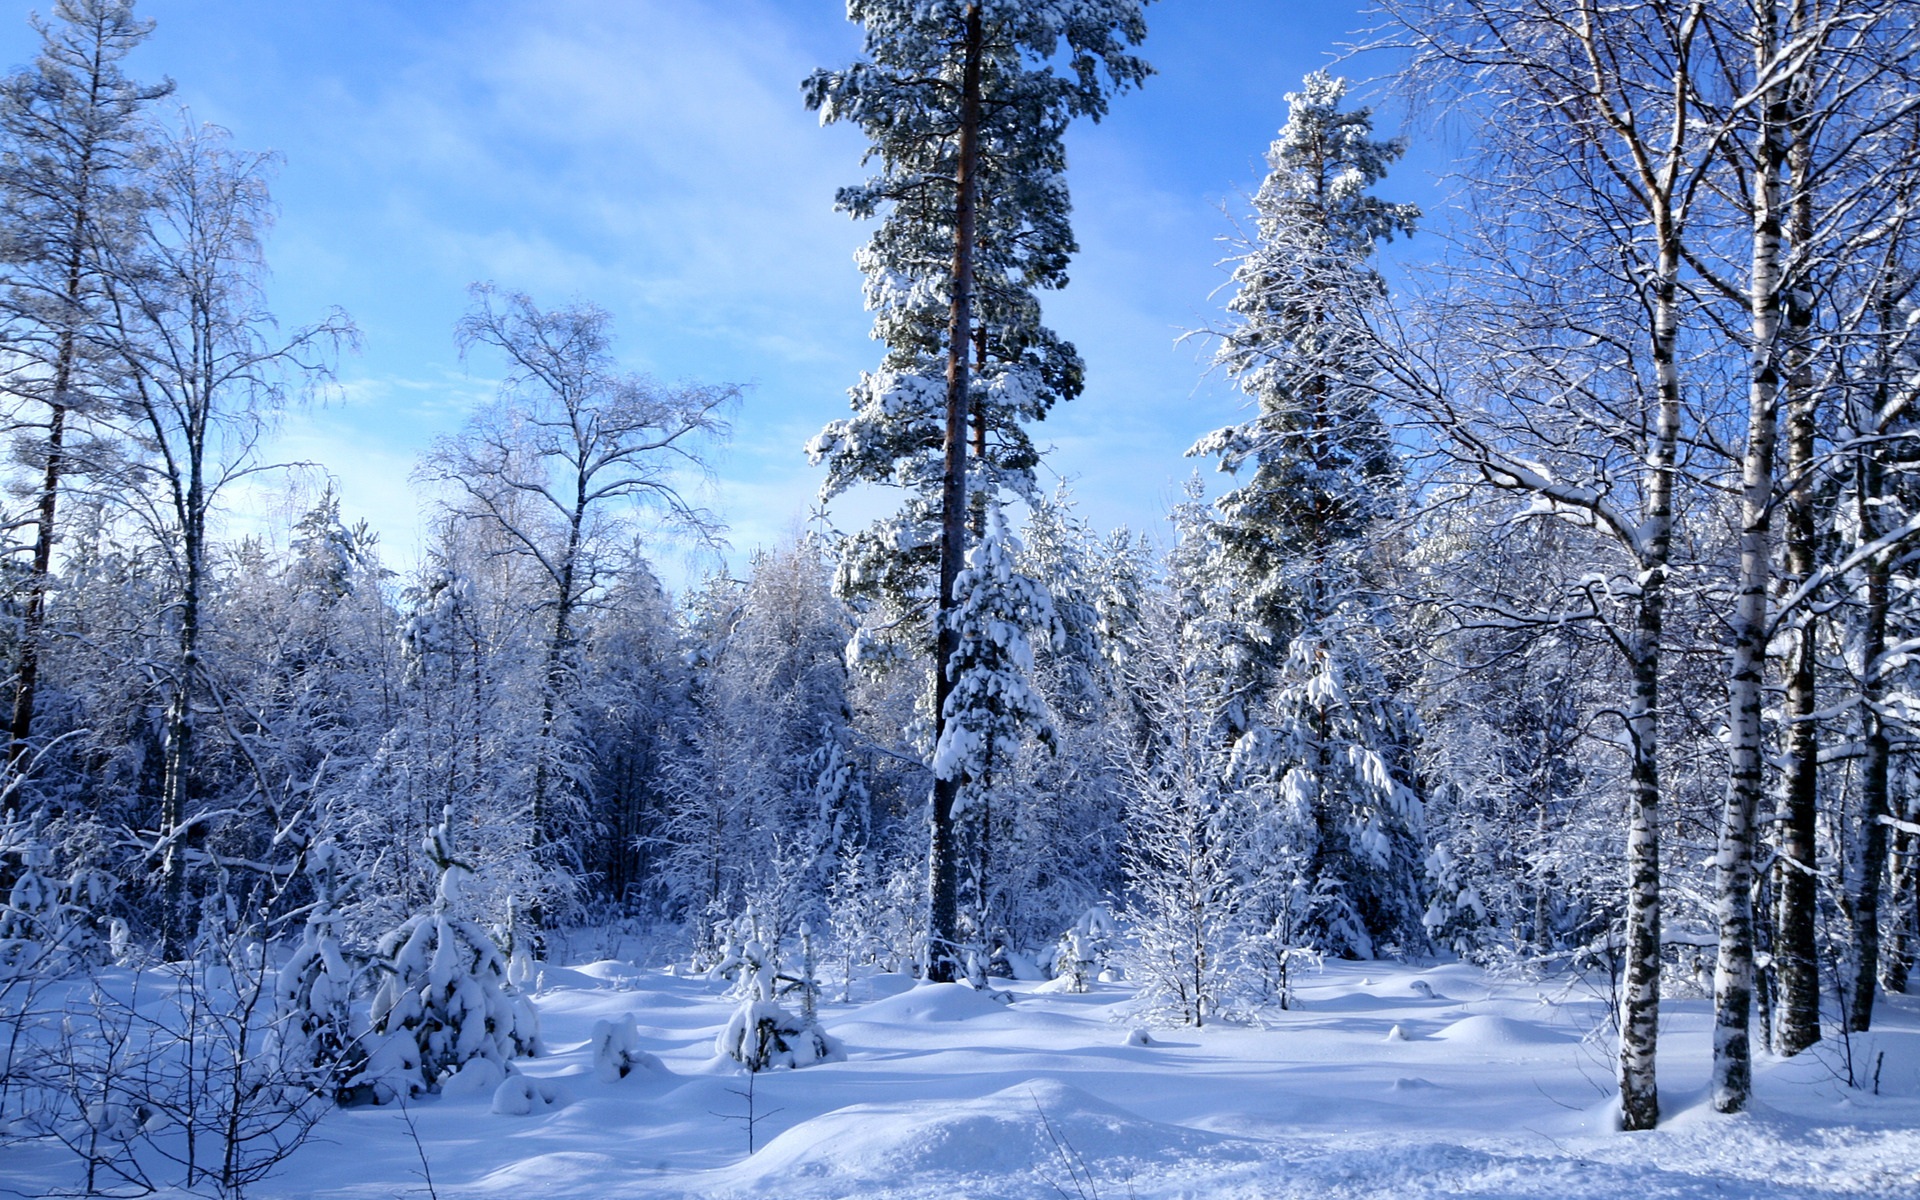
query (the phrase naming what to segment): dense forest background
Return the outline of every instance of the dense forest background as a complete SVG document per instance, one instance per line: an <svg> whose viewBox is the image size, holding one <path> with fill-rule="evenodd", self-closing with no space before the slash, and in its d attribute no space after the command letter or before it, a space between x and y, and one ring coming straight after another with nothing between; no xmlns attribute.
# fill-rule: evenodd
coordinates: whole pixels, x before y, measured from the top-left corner
<svg viewBox="0 0 1920 1200"><path fill-rule="evenodd" d="M1097 374L1040 317L1073 254L1063 132L1149 79L1141 3L854 3L866 56L809 78L797 99L869 140L871 175L836 201L875 230L860 259L879 349L848 410L809 444L828 502L855 488L899 503L864 529L817 520L787 543L670 595L653 566L665 550L724 536L692 485L753 399L722 383L664 383L624 369L609 315L592 304L477 283L454 338L503 387L417 466L433 529L421 561L396 565L322 486L284 526L225 538L222 506L271 465L255 451L276 410L325 383L356 335L349 316L283 329L262 300L272 162L167 105L168 85L127 79L120 62L148 33L129 0L59 0L42 26L43 55L0 86L0 392L11 436L3 588L11 729L0 831L0 982L11 989L104 962L180 961L302 939L367 972L326 1004L350 1009L403 964L423 914L456 915L511 963L586 928L643 931L660 957L703 970L738 964L924 970L941 977L1116 972L1164 1019L1198 1024L1288 1005L1296 974L1322 958L1461 956L1511 970L1592 972L1617 993L1626 1122L1651 1126L1659 996L1711 991L1718 1015L1716 1103L1744 1105L1749 1025L1784 1054L1870 1022L1876 988L1905 990L1916 945L1915 427L1920 111L1911 5L1747 2L1387 5L1406 96L1473 129L1445 252L1386 286L1375 250L1428 218L1393 198L1398 142L1327 72L1305 78L1271 149L1218 322L1197 334L1250 408L1189 452L1232 475L1216 501L1195 480L1162 537L1095 529L1036 471L1055 404L1098 405Z"/></svg>

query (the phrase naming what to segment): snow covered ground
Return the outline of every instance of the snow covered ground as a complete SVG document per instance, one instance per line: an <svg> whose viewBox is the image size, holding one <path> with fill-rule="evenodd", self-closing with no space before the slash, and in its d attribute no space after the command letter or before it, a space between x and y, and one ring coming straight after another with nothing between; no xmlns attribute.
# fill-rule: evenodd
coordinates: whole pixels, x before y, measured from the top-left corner
<svg viewBox="0 0 1920 1200"><path fill-rule="evenodd" d="M1156 1030L1139 1046L1124 985L1074 996L996 981L996 996L889 975L857 982L852 1004L823 1003L822 1021L846 1049L845 1060L754 1077L755 1153L748 1154L746 1076L712 1047L733 1006L713 983L608 961L543 969L536 998L549 1054L520 1065L554 1100L521 1117L494 1114L489 1091L333 1113L279 1175L251 1195L318 1198L427 1197L423 1154L438 1197L759 1197L1120 1198L1461 1196L1583 1198L1920 1196L1920 998L1886 1000L1876 1033L1853 1040L1856 1071L1869 1080L1878 1064L1879 1093L1847 1086L1841 1045L1832 1042L1789 1063L1762 1058L1755 1112L1727 1119L1705 1108L1709 1012L1705 1000L1668 1001L1661 1042L1664 1127L1632 1136L1611 1130L1609 1037L1598 1033L1606 1001L1578 984L1503 981L1461 964L1426 969L1338 962L1307 978L1298 1010L1274 1014L1266 1026ZM660 1066L611 1082L595 1077L587 1045L596 1023L630 1015ZM0 1150L0 1190L33 1193L69 1184L52 1149L18 1145Z"/></svg>

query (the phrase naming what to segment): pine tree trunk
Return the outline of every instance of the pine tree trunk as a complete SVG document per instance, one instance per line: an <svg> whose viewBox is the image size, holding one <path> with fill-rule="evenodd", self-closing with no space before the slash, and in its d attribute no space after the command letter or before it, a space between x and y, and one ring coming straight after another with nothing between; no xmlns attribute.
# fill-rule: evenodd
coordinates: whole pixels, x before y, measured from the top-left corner
<svg viewBox="0 0 1920 1200"><path fill-rule="evenodd" d="M1767 589L1771 579L1771 520L1779 401L1778 346L1780 318L1781 186L1785 165L1784 94L1777 86L1768 96L1757 144L1749 302L1751 327L1748 440L1742 467L1742 511L1729 684L1729 782L1717 847L1715 899L1720 934L1715 973L1712 1102L1718 1112L1741 1111L1751 1093L1751 1019L1754 985L1753 869L1757 815L1764 788L1763 710L1768 624ZM1756 50L1763 64L1775 41L1770 6Z"/></svg>
<svg viewBox="0 0 1920 1200"><path fill-rule="evenodd" d="M936 653L935 706L935 744L946 726L945 706L954 686L949 670L959 651L959 636L950 618L958 602L954 587L966 553L968 417L970 382L968 351L971 341L983 36L982 17L978 3L965 9L965 38L956 191L954 254L951 276ZM937 776L933 782L928 864L929 900L927 979L950 983L960 977L964 965L958 961L958 866L953 815L961 780Z"/></svg>

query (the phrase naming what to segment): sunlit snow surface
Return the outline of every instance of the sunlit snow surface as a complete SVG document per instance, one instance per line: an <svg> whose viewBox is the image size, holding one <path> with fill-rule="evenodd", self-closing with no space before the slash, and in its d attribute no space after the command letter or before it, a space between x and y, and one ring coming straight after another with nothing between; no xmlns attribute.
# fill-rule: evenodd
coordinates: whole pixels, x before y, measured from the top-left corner
<svg viewBox="0 0 1920 1200"><path fill-rule="evenodd" d="M1307 978L1297 1010L1271 1013L1264 1025L1151 1030L1147 1045L1131 1045L1130 990L1110 983L1086 995L1033 992L1034 984L996 982L1013 1000L888 975L855 982L853 1004L823 1003L822 1020L847 1049L846 1061L760 1075L755 1082L756 1153L747 1154L745 1077L712 1047L733 1006L709 983L610 961L543 971L537 1002L549 1056L519 1064L557 1097L526 1116L494 1115L486 1094L435 1097L410 1106L439 1198L652 1197L1202 1198L1495 1197L1587 1198L1920 1196L1920 996L1885 1001L1875 1034L1854 1039L1852 1054L1862 1077L1879 1061L1881 1095L1849 1087L1837 1040L1788 1063L1761 1056L1755 1112L1730 1119L1705 1108L1709 1015L1704 999L1668 1000L1659 1065L1666 1124L1649 1135L1612 1132L1605 999L1581 982L1496 979L1471 968L1335 964ZM364 1109L333 1114L281 1174L251 1195L320 1198L426 1197L419 1156L398 1110ZM595 1076L587 1048L595 1023L629 1015L660 1065L608 1083ZM61 1188L60 1160L43 1147L0 1148L0 1179L27 1193Z"/></svg>

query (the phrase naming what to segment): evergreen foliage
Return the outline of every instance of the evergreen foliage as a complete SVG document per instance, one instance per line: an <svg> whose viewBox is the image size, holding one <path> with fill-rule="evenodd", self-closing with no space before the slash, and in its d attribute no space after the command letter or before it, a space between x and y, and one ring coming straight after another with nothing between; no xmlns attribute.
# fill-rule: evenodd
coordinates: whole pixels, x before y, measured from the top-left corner
<svg viewBox="0 0 1920 1200"><path fill-rule="evenodd" d="M404 922L380 941L378 966L383 976L373 998L371 1012L372 1043L367 1064L356 1082L370 1087L373 1101L382 1103L440 1089L446 1078L478 1060L503 1073L513 1058L535 1054L539 1032L533 1011L508 985L506 964L492 938L461 914L465 881L472 869L454 857L450 813L430 834L425 851L440 873L433 908Z"/></svg>

